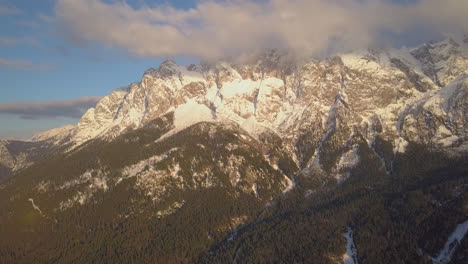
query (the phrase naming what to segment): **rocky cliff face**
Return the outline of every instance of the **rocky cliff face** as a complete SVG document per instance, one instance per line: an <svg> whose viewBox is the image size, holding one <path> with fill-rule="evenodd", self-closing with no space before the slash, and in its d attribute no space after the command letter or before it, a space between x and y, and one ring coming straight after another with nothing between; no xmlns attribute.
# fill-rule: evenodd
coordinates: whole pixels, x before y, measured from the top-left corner
<svg viewBox="0 0 468 264"><path fill-rule="evenodd" d="M359 141L363 141L374 149L390 172L389 158L404 150L405 145L411 141L452 149L463 148L466 139L467 121L468 45L464 41L458 42L450 39L437 43L427 44L412 50L371 50L342 55L324 60L307 60L300 62L289 60L287 56L274 51L263 54L256 63L239 65L222 62L181 67L167 60L156 69L150 69L145 72L141 81L123 89L116 90L101 100L95 108L89 110L71 132L70 140L75 146L94 138L112 139L130 129L142 127L152 120L170 112L175 112L174 132L200 121L237 123L256 138L267 130L273 132L285 141L291 154L302 169L314 167L336 172L339 168L339 158L352 150ZM391 154L375 148L377 138L392 142ZM329 156L336 156L331 161Z"/></svg>
<svg viewBox="0 0 468 264"><path fill-rule="evenodd" d="M173 127L168 136L200 121L235 123L255 138L267 132L275 134L285 142L285 149L305 174L313 168L336 174L352 164L344 163L340 165L340 160L352 157L358 144L365 142L375 153L390 174L393 159L404 150L409 141L421 143L453 152L466 151L468 88L468 42L449 39L441 42L426 44L414 49L386 50L370 50L341 55L323 60L294 60L288 54L272 51L263 53L255 63L237 64L223 62L205 63L184 67L167 60L157 68L148 69L143 75L141 82L113 91L85 114L75 127L67 126L36 135L32 140L58 146L70 145L74 148L92 139L111 140L122 133L148 125L154 120L168 113L174 113ZM4 170L12 170L20 164L8 151L3 141L1 148L1 164ZM380 141L391 142L383 147Z"/></svg>

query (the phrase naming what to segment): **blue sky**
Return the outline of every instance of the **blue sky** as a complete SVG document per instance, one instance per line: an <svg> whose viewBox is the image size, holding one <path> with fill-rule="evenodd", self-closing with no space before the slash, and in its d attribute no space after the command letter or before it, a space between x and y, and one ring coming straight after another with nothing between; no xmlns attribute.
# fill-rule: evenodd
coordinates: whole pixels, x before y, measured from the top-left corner
<svg viewBox="0 0 468 264"><path fill-rule="evenodd" d="M235 57L263 48L285 48L309 55L323 54L335 46L356 49L382 43L389 43L394 46L416 45L428 40L444 37L448 34L468 31L468 0L337 0L332 1L306 0L146 0L0 0L0 138L26 138L39 131L77 122L77 111L83 111L112 90L140 80L142 73L150 67L157 67L163 59L170 58L183 65L197 62L201 59L215 59L225 56Z"/></svg>
<svg viewBox="0 0 468 264"><path fill-rule="evenodd" d="M54 0L0 0L0 6L10 12L0 12L0 58L11 61L24 61L28 65L8 66L0 66L0 103L31 101L41 101L60 100L91 96L104 96L114 89L125 86L140 79L143 72L150 67L157 67L164 58L153 57L149 58L133 56L119 50L108 49L98 46L84 48L71 46L62 34L58 33L50 21L54 15ZM33 133L68 124L75 124L79 119L62 117L33 119L24 119L16 115L0 113L0 138L22 138L31 136ZM194 1L186 0L180 0L169 3L181 8L189 8L194 5ZM173 57L177 62L183 64L196 62L196 59L184 57ZM167 3L163 1L146 1L146 4L153 5ZM142 1L127 2L136 8L142 5Z"/></svg>

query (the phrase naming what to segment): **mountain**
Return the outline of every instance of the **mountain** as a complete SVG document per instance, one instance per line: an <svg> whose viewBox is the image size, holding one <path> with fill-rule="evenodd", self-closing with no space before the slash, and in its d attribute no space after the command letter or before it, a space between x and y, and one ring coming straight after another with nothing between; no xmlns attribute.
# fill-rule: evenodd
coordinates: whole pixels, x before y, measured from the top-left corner
<svg viewBox="0 0 468 264"><path fill-rule="evenodd" d="M113 91L85 113L77 125L52 130L33 137L31 142L2 141L0 145L0 172L9 177L0 186L0 258L9 263L113 263L117 262L194 263L342 263L344 258L361 263L462 263L467 260L467 193L468 41L449 39L412 49L369 50L340 55L322 60L295 57L286 52L266 51L253 62L238 64L226 62L206 62L185 67L168 60L144 73L141 82Z"/></svg>
<svg viewBox="0 0 468 264"><path fill-rule="evenodd" d="M297 165L305 172L313 167L323 169L328 173L334 171L337 178L344 177L340 166L337 157L350 158L355 145L351 142L358 135L362 136L380 158L390 174L391 162L397 153L403 151L408 142L431 144L457 152L466 149L467 120L466 115L468 76L468 44L449 39L438 43L427 44L415 49L368 51L346 54L325 60L296 60L287 54L276 51L264 52L255 63L238 65L221 62L184 67L167 60L156 69L150 69L145 72L140 83L134 83L126 88L113 91L85 114L74 129L68 128L62 138L70 136L70 143L76 146L95 138L110 140L130 129L136 129L167 113L173 112L175 117L173 134L199 121L214 122L235 122L255 137L265 131L270 131L284 140ZM389 142L385 153L379 143L382 139Z"/></svg>
<svg viewBox="0 0 468 264"><path fill-rule="evenodd" d="M48 141L52 140L58 143L69 136L70 132L74 129L74 125L65 125L65 126L57 128L52 129L50 130L37 133L30 138L30 141L35 141L33 142L40 141Z"/></svg>
<svg viewBox="0 0 468 264"><path fill-rule="evenodd" d="M1 182L12 176L16 173L30 166L45 157L55 152L59 152L63 150L63 146L55 145L51 142L33 142L29 141L7 140L0 140L0 182Z"/></svg>

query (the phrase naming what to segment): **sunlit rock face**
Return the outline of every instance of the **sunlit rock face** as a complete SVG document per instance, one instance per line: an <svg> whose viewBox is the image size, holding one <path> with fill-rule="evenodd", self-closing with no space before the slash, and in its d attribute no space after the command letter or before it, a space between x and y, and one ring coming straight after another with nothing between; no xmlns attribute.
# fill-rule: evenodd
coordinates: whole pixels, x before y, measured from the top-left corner
<svg viewBox="0 0 468 264"><path fill-rule="evenodd" d="M369 50L340 55L322 60L293 59L286 53L270 51L260 55L254 63L237 64L225 62L203 63L199 65L181 66L172 61L165 61L157 69L151 68L145 72L140 82L112 92L86 113L75 128L66 131L68 142L75 146L94 138L109 140L131 129L143 127L153 120L171 112L175 112L175 130L179 131L192 124L200 121L236 123L256 138L266 130L276 134L287 143L287 148L301 168L323 165L322 155L329 155L330 148L338 149L332 154L340 156L349 152L358 137L372 147L377 136L393 143L393 152L403 151L406 144L411 141L435 145L447 148L463 148L466 137L467 106L468 43L449 39L442 42L427 44L414 49ZM338 159L331 166L330 170L338 167Z"/></svg>

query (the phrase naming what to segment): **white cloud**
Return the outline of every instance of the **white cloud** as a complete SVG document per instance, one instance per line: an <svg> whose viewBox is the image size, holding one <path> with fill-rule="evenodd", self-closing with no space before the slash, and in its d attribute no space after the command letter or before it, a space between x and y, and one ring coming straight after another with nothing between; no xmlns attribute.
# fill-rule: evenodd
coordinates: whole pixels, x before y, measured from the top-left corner
<svg viewBox="0 0 468 264"><path fill-rule="evenodd" d="M12 60L8 59L0 58L0 67L3 68L12 69L22 71L48 71L53 69L54 68L50 65L46 64L34 64L33 62L25 60L19 59L14 59Z"/></svg>
<svg viewBox="0 0 468 264"><path fill-rule="evenodd" d="M36 17L42 22L46 23L50 23L54 22L54 18L53 17L40 13L42 14L40 14Z"/></svg>
<svg viewBox="0 0 468 264"><path fill-rule="evenodd" d="M8 47L20 45L39 46L39 42L36 40L32 38L28 37L19 38L5 37L0 36L0 46L3 46Z"/></svg>
<svg viewBox="0 0 468 264"><path fill-rule="evenodd" d="M242 0L220 1L209 0L199 2L195 8L187 10L167 6L143 7L136 9L123 2L112 2L97 0L56 0L55 19L70 38L78 42L89 41L99 43L109 47L122 48L135 55L160 57L186 55L208 58L216 58L229 55L237 56L265 48L285 48L303 54L314 55L327 53L345 49L363 48L387 40L382 38L382 32L397 34L412 32L418 34L419 29L429 29L434 35L457 34L468 31L468 0L419 0L414 3L402 5L386 0L275 0L253 1Z"/></svg>
<svg viewBox="0 0 468 264"><path fill-rule="evenodd" d="M29 20L26 20L22 21L17 21L16 23L17 25L31 28L39 28L40 26L41 25L37 22L32 20L27 21Z"/></svg>
<svg viewBox="0 0 468 264"><path fill-rule="evenodd" d="M0 104L0 114L6 114L18 116L23 119L35 120L38 119L47 119L59 117L80 118L85 112L88 109L95 106L102 97L93 96L95 97L84 97L67 100L48 101L28 102L13 102Z"/></svg>
<svg viewBox="0 0 468 264"><path fill-rule="evenodd" d="M18 43L17 40L18 39L7 37L0 37L0 46L14 46Z"/></svg>
<svg viewBox="0 0 468 264"><path fill-rule="evenodd" d="M19 9L15 7L1 6L0 7L0 16L15 15L22 14L23 12Z"/></svg>

